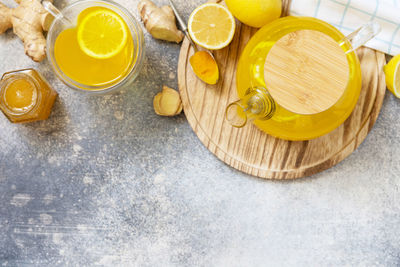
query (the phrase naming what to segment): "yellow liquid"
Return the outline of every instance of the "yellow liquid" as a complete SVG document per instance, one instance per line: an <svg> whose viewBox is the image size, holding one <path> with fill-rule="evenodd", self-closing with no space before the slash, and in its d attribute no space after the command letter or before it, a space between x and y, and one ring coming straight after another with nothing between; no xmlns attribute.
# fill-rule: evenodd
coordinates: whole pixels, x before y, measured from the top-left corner
<svg viewBox="0 0 400 267"><path fill-rule="evenodd" d="M9 72L4 75L0 83L0 108L12 123L23 123L47 119L51 113L52 107L57 96L57 92L51 88L45 79L36 71L32 69L26 69Z"/></svg>
<svg viewBox="0 0 400 267"><path fill-rule="evenodd" d="M270 120L257 120L253 123L262 130L269 134L279 138L291 140L306 140L318 137L330 132L336 128L350 115L356 104L360 93L361 85L361 72L358 59L354 52L347 53L347 59L349 63L349 82L347 88L342 96L337 103L330 108L318 114L306 115L296 114L285 109L276 102L276 111ZM269 24L260 29L251 39L246 46L239 60L237 72L237 89L239 98L243 98L248 88L259 86L268 89L265 84L264 79L264 66L267 55L272 46L282 37L291 32L303 29L316 30L325 33L338 42L344 37L339 31L332 26L317 19L302 17L284 17ZM349 49L349 45L343 45L344 50Z"/></svg>
<svg viewBox="0 0 400 267"><path fill-rule="evenodd" d="M24 111L30 108L36 104L37 99L37 94L36 89L32 83L26 80L22 79L18 79L13 81L9 84L5 90L5 101L8 107L12 110Z"/></svg>
<svg viewBox="0 0 400 267"><path fill-rule="evenodd" d="M89 86L98 86L116 83L122 79L127 75L134 64L134 48L132 36L128 36L127 43L120 53L110 58L104 59L98 59L89 56L82 51L78 43L77 36L77 28L76 27L63 30L57 37L54 47L54 53L57 64L62 72L74 81ZM83 10L78 18L78 24L80 21L82 16L97 8L98 7L94 7Z"/></svg>

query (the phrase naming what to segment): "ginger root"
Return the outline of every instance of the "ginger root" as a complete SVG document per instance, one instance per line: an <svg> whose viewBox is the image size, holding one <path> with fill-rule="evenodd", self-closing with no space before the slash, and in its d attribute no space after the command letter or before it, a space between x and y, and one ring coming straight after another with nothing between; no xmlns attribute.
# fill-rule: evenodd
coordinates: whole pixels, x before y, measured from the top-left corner
<svg viewBox="0 0 400 267"><path fill-rule="evenodd" d="M155 96L153 100L153 104L154 108L156 114L162 116L174 116L180 114L182 111L182 101L181 101L179 93L175 90L164 85L162 91Z"/></svg>
<svg viewBox="0 0 400 267"><path fill-rule="evenodd" d="M5 4L0 3L0 34L4 33L7 30L12 27L11 18L11 9L10 9L4 5Z"/></svg>
<svg viewBox="0 0 400 267"><path fill-rule="evenodd" d="M0 34L12 27L14 32L24 43L25 53L33 59L33 60L38 62L43 60L46 55L46 40L42 32L48 30L53 18L51 14L50 14L44 9L39 0L15 0L19 5L17 8L11 9L0 3Z"/></svg>
<svg viewBox="0 0 400 267"><path fill-rule="evenodd" d="M145 27L150 34L155 38L172 42L180 43L185 35L179 30L177 28L175 20L175 16L171 7L169 6L157 7L152 1L148 0L141 0L138 5L138 9Z"/></svg>

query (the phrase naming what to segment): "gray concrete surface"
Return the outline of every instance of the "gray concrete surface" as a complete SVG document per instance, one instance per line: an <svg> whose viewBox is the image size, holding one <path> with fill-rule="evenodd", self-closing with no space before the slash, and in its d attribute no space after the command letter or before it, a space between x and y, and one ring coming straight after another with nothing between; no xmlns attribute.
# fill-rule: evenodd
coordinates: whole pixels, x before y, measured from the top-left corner
<svg viewBox="0 0 400 267"><path fill-rule="evenodd" d="M0 37L0 72L32 66L41 71L60 94L49 120L25 125L11 125L4 116L0 117L0 266L345 266L400 266L400 260L400 101L387 93L381 114L373 130L364 143L347 159L332 169L305 179L284 182L266 181L245 175L227 166L214 157L198 140L183 115L173 118L162 118L155 115L152 106L152 98L164 84L177 88L176 69L179 46L153 40L146 34L147 57L143 72L132 88L114 95L94 97L84 96L67 88L52 74L47 61L35 65L24 55L21 42L10 31ZM185 18L202 0L175 0ZM119 0L137 17L136 6L138 1ZM57 6L64 6L65 2L56 1Z"/></svg>

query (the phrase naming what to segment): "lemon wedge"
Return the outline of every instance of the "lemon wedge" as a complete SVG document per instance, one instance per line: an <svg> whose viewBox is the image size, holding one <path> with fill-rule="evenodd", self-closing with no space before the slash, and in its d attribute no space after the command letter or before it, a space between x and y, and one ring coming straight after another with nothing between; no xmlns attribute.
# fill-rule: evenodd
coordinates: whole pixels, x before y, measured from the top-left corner
<svg viewBox="0 0 400 267"><path fill-rule="evenodd" d="M385 67L384 65L384 70L386 82L386 84L388 88L396 97L400 98L400 73L399 69L400 65L400 55L396 55L398 56L393 57Z"/></svg>

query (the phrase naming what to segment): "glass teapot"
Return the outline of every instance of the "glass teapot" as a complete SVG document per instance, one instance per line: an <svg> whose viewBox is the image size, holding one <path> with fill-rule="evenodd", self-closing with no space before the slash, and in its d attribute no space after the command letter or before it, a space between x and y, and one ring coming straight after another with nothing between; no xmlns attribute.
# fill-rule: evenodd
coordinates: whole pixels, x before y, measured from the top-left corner
<svg viewBox="0 0 400 267"><path fill-rule="evenodd" d="M259 128L270 135L287 140L309 140L326 134L338 127L348 118L357 103L361 88L361 72L359 60L354 51L376 35L380 30L379 24L370 22L346 37L334 27L327 23L316 18L288 16L277 20L261 28L250 40L243 51L238 64L237 73L237 92L240 100L229 104L226 110L226 118L231 125L239 128L244 126L251 121Z"/></svg>

